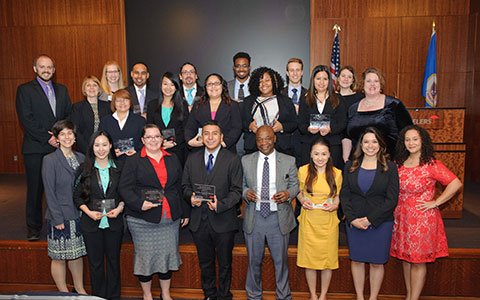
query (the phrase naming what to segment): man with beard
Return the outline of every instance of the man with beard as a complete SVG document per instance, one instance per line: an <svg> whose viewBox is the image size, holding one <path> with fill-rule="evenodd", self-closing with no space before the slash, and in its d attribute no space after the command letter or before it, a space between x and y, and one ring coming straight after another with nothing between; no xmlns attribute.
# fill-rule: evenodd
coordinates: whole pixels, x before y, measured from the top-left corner
<svg viewBox="0 0 480 300"><path fill-rule="evenodd" d="M26 173L27 187L26 205L27 239L30 241L38 240L43 223L42 212L42 202L43 186L41 173L43 157L52 152L59 146L58 142L50 130L57 121L67 119L70 117L72 106L70 98L66 87L51 80L55 72L55 65L53 59L47 55L43 54L36 57L33 65L33 69L37 76L34 80L23 84L18 87L16 97L16 109L19 120L24 128L24 133L22 149Z"/></svg>
<svg viewBox="0 0 480 300"><path fill-rule="evenodd" d="M150 75L146 64L141 62L136 62L133 66L132 70L130 74L132 79L133 85L128 86L126 89L130 94L132 99L132 108L134 113L140 114L146 119L147 104L152 100L158 98L158 94L153 90L147 87L147 81Z"/></svg>
<svg viewBox="0 0 480 300"><path fill-rule="evenodd" d="M189 111L193 108L193 103L203 96L204 92L204 88L197 84L198 77L196 68L191 62L186 62L181 66L180 71L179 77L182 82L182 88L180 92L184 100L186 100L188 104Z"/></svg>

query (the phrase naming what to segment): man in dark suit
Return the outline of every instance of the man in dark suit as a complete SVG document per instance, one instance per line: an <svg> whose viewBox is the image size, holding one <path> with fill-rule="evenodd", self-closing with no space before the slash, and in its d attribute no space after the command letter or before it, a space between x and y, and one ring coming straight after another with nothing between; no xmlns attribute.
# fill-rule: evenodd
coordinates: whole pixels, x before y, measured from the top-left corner
<svg viewBox="0 0 480 300"><path fill-rule="evenodd" d="M54 123L60 120L67 119L71 116L72 104L67 89L64 85L58 84L51 80L55 72L55 65L53 59L46 55L42 54L35 58L34 62L33 69L37 76L34 80L23 84L18 87L16 97L16 109L19 120L24 128L24 135L22 149L26 173L27 185L26 210L27 231L27 239L31 241L38 240L43 223L42 212L42 202L43 186L41 175L43 157L52 152L59 146L58 142L50 131Z"/></svg>
<svg viewBox="0 0 480 300"><path fill-rule="evenodd" d="M287 86L281 91L282 95L289 97L292 101L295 107L297 115L299 114L299 104L302 99L304 100L306 95L307 91L302 85L303 69L303 61L298 58L291 58L287 63L286 69L287 77ZM300 139L300 133L298 129L293 132L292 136L292 140L294 155L296 159L297 167L301 166L301 157L302 153Z"/></svg>
<svg viewBox="0 0 480 300"><path fill-rule="evenodd" d="M132 101L132 108L134 113L140 114L146 119L147 106L150 101L158 98L158 94L153 90L147 87L147 81L150 75L146 64L142 62L138 62L133 65L132 70L130 74L132 79L133 85L128 86L127 89L131 95Z"/></svg>
<svg viewBox="0 0 480 300"><path fill-rule="evenodd" d="M236 217L236 204L241 200L242 184L242 169L240 159L237 155L221 147L221 142L223 135L219 126L215 121L209 121L203 126L202 137L205 147L204 151L198 151L190 154L185 165L182 182L185 200L192 206L189 227L196 245L201 273L201 283L205 299L233 299L230 289L232 271L232 254L235 233L238 229L238 221ZM213 201L195 200L195 184L201 184L215 187ZM218 290L216 286L216 271L215 258L217 259L219 272L218 277Z"/></svg>
<svg viewBox="0 0 480 300"><path fill-rule="evenodd" d="M296 226L295 217L292 209L291 200L299 193L299 186L296 167L294 158L274 150L276 138L274 131L269 125L263 125L256 131L256 143L259 151L247 155L242 158L243 176L243 197L246 203L243 227L249 262L246 281L246 290L248 299L262 299L261 269L266 244L267 242L275 268L276 288L276 299L292 299L288 276L288 244L290 233Z"/></svg>
<svg viewBox="0 0 480 300"><path fill-rule="evenodd" d="M182 83L182 87L180 91L183 99L188 102L189 111L193 108L193 103L202 97L205 91L204 88L197 83L198 77L196 68L193 64L189 62L185 62L180 68L179 77Z"/></svg>

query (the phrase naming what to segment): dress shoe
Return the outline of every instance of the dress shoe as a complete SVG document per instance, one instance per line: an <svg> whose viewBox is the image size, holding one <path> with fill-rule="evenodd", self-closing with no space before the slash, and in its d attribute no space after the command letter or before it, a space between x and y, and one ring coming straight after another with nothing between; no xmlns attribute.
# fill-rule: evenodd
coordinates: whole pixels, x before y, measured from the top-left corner
<svg viewBox="0 0 480 300"><path fill-rule="evenodd" d="M27 240L30 241L38 241L40 239L40 235L38 230L30 228L28 228L27 236Z"/></svg>

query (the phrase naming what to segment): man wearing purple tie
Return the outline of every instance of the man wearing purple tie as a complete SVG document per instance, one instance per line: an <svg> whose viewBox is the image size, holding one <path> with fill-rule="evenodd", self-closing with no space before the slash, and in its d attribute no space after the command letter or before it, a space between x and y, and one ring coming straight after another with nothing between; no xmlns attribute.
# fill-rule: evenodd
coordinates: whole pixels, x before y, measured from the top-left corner
<svg viewBox="0 0 480 300"><path fill-rule="evenodd" d="M130 94L132 99L131 108L133 113L142 115L146 119L147 104L151 101L158 98L158 94L153 90L147 87L147 82L150 76L147 64L142 62L138 62L133 65L130 75L131 75L133 85L128 86L126 89Z"/></svg>
<svg viewBox="0 0 480 300"><path fill-rule="evenodd" d="M276 299L291 299L288 275L287 252L290 233L296 226L295 218L292 209L291 200L299 193L299 186L295 158L274 150L276 138L272 128L266 124L256 131L256 143L259 151L246 155L242 158L243 176L243 198L246 202L243 228L248 255L248 268L246 282L247 299L262 300L261 268L266 243L268 245L275 268L276 286Z"/></svg>

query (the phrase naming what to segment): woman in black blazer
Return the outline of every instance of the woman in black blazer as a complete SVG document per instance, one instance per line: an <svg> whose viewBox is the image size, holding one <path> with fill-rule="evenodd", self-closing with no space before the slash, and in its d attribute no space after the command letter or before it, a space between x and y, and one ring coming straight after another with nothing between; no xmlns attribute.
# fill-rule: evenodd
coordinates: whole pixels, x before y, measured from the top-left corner
<svg viewBox="0 0 480 300"><path fill-rule="evenodd" d="M302 154L301 164L307 164L310 160L310 144L314 137L320 135L325 137L330 143L331 157L334 164L338 169L343 169L344 164L342 156L342 134L347 124L347 113L343 102L340 96L334 91L334 87L329 67L322 65L317 65L312 72L310 82L310 86L305 98L300 101L298 121L299 130L301 134ZM329 117L329 124L319 128L311 125L311 115L318 115L320 114Z"/></svg>
<svg viewBox="0 0 480 300"><path fill-rule="evenodd" d="M340 193L340 200L346 219L346 225L353 280L358 299L363 299L363 293L365 277L365 263L370 263L370 299L376 299L382 283L384 271L384 264L388 261L394 220L393 212L397 204L399 193L399 179L396 165L388 159L386 152L386 144L377 129L373 127L367 127L361 135L357 144L351 161L346 162L342 187Z"/></svg>
<svg viewBox="0 0 480 300"><path fill-rule="evenodd" d="M72 109L71 121L75 124L77 129L76 140L76 150L82 153L86 154L90 138L93 133L97 131L100 123L100 119L105 116L111 114L110 103L103 101L99 101L98 97L101 93L100 82L95 76L89 75L84 78L82 85L82 89L83 95L87 97L85 100L73 104Z"/></svg>
<svg viewBox="0 0 480 300"><path fill-rule="evenodd" d="M227 83L219 74L214 73L207 76L205 82L206 93L197 101L194 104L185 129L185 137L188 142L188 145L194 149L199 149L204 146L199 133L199 129L207 122L214 120L219 123L223 136L222 147L226 148L236 154L236 143L242 131L242 123L239 106L237 102L231 100L228 92Z"/></svg>
<svg viewBox="0 0 480 300"><path fill-rule="evenodd" d="M242 112L244 139L244 146L247 154L257 151L256 140L255 134L258 128L263 125L268 125L272 127L276 136L275 148L279 151L293 156L293 147L291 139L293 133L297 127L297 115L292 101L287 97L280 94L284 86L284 81L278 72L266 67L261 67L253 70L249 83L250 96L245 99Z"/></svg>
<svg viewBox="0 0 480 300"><path fill-rule="evenodd" d="M147 109L147 124L156 124L160 129L164 138L162 147L169 153L175 153L183 167L186 159L186 146L184 134L185 125L188 119L189 112L187 103L182 97L180 93L180 84L177 78L170 72L165 72L161 78L159 92L159 100L149 101Z"/></svg>
<svg viewBox="0 0 480 300"><path fill-rule="evenodd" d="M151 124L147 124L142 131L142 140L145 146L135 155L127 159L120 180L119 192L126 205L126 220L131 233L135 250L134 273L139 279L143 291L144 299L152 299L151 286L153 275L158 273L162 295L162 299L169 300L171 299L169 290L172 272L178 270L181 262L178 246L179 240L179 228L188 225L190 210L190 206L183 200L181 189L182 168L175 154L170 154L160 147L164 141L158 126Z"/></svg>
<svg viewBox="0 0 480 300"><path fill-rule="evenodd" d="M106 131L96 131L90 140L85 161L80 167L74 191L74 202L76 207L83 212L80 222L88 257L92 295L108 299L120 299L121 282L120 277L120 251L123 234L123 220L121 216L124 208L124 203L118 195L118 187L121 171L121 162L116 161L111 138ZM106 264L106 274L104 266Z"/></svg>
<svg viewBox="0 0 480 300"><path fill-rule="evenodd" d="M99 129L108 132L112 138L116 156L123 161L129 156L133 155L142 148L141 135L142 130L146 123L145 119L141 115L134 114L130 111L131 105L131 95L127 90L121 89L114 93L111 102L111 110L115 113L103 117L100 122Z"/></svg>

